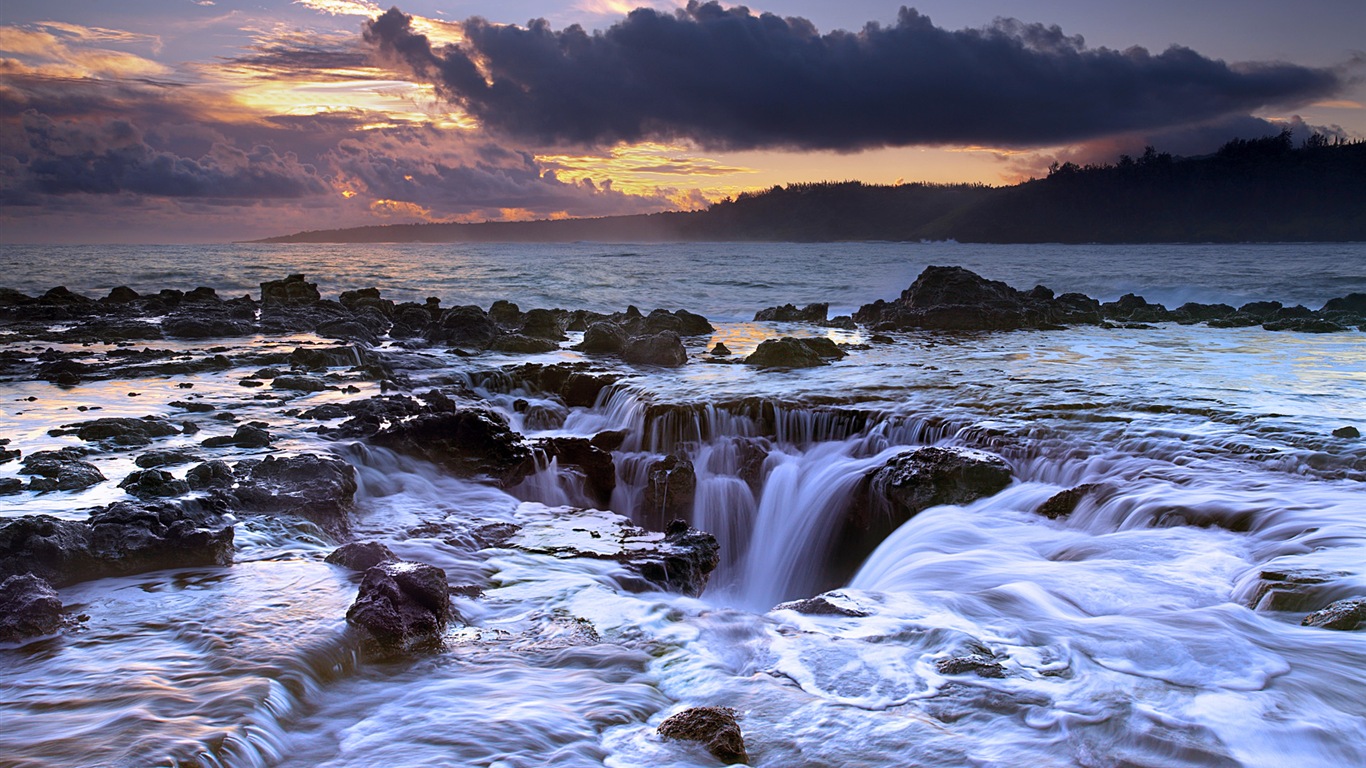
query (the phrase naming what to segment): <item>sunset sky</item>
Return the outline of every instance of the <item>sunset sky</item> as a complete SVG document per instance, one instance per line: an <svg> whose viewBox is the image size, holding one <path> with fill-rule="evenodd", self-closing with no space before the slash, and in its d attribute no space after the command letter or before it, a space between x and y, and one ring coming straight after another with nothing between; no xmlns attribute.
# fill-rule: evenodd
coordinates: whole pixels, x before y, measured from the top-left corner
<svg viewBox="0 0 1366 768"><path fill-rule="evenodd" d="M1301 139L1312 131L1366 138L1366 4L1358 0L1151 0L1141 3L1098 3L1093 0L926 0L909 9L874 0L774 0L747 6L614 0L404 1L393 9L363 0L44 0L7 0L0 7L0 242L218 242L367 224L593 216L693 208L735 193L791 182L833 180L1012 183L1042 173L1054 160L1108 161L1149 144L1182 156L1209 152L1230 138L1269 135L1289 125Z"/></svg>

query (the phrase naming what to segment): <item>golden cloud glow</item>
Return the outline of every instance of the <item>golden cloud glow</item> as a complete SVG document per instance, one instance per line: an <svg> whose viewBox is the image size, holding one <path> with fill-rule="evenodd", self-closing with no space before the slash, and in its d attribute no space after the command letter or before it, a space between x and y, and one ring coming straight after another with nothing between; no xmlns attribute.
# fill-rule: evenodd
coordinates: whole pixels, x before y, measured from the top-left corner
<svg viewBox="0 0 1366 768"><path fill-rule="evenodd" d="M1316 102L1310 105L1312 107L1321 108L1344 109L1366 109L1366 105L1356 101L1345 99L1339 99L1337 100L1332 100Z"/></svg>
<svg viewBox="0 0 1366 768"><path fill-rule="evenodd" d="M27 65L36 70L49 71L55 77L136 77L159 76L170 74L172 70L164 65L132 53L105 48L84 47L87 41L109 42L156 41L153 37L128 34L127 39L120 37L118 31L63 25L45 24L36 29L13 26L0 26L0 51L29 61Z"/></svg>
<svg viewBox="0 0 1366 768"><path fill-rule="evenodd" d="M369 208L371 212L383 217L398 217L415 218L423 220L431 220L431 210L411 202L387 199L378 199L369 204Z"/></svg>
<svg viewBox="0 0 1366 768"><path fill-rule="evenodd" d="M754 173L754 169L741 166L730 166L713 159L693 154L687 146L644 142L636 144L619 144L604 155L543 154L535 158L542 167L553 172L559 180L577 183L588 181L600 186L607 185L620 192L639 195L653 195L662 187L671 187L679 183L680 178L719 177Z"/></svg>

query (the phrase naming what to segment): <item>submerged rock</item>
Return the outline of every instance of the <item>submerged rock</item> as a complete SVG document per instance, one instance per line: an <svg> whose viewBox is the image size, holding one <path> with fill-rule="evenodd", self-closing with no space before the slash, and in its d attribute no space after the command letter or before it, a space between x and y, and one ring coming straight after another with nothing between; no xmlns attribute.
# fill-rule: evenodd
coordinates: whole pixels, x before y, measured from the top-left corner
<svg viewBox="0 0 1366 768"><path fill-rule="evenodd" d="M938 672L944 675L956 675L972 673L985 678L1001 678L1005 676L1004 666L987 656L978 654L971 655L942 658L937 660L935 665Z"/></svg>
<svg viewBox="0 0 1366 768"><path fill-rule="evenodd" d="M697 596L705 589L709 575L719 563L719 545L713 535L690 527L686 522L679 520L672 522L665 533L646 530L632 524L629 519L611 512L565 508L551 509L533 505L522 505L531 519L504 542L505 546L562 558L583 557L617 561L636 577L624 583L627 588L639 590L662 590Z"/></svg>
<svg viewBox="0 0 1366 768"><path fill-rule="evenodd" d="M346 614L347 622L363 629L386 651L410 651L439 645L442 635L453 616L445 570L431 565L405 561L391 561L378 564L365 571L356 599Z"/></svg>
<svg viewBox="0 0 1366 768"><path fill-rule="evenodd" d="M1366 598L1355 598L1336 601L1323 609L1310 614L1302 620L1301 625L1335 630L1354 631L1366 628Z"/></svg>
<svg viewBox="0 0 1366 768"><path fill-rule="evenodd" d="M574 467L584 476L584 488L589 497L602 507L606 507L610 502L612 493L616 486L616 472L611 453L596 446L588 438L574 437L556 437L539 440L535 446L543 451L548 459L556 459L560 467Z"/></svg>
<svg viewBox="0 0 1366 768"><path fill-rule="evenodd" d="M24 458L19 473L36 477L30 481L28 488L34 491L74 491L81 490L104 481L106 477L92 464L79 459L86 454L83 449L64 448L52 451L41 451L30 454Z"/></svg>
<svg viewBox="0 0 1366 768"><path fill-rule="evenodd" d="M1103 487L1099 484L1089 483L1062 491L1049 498L1035 510L1036 513L1050 519L1057 519L1069 516L1084 499Z"/></svg>
<svg viewBox="0 0 1366 768"><path fill-rule="evenodd" d="M1353 439L1361 437L1360 431L1354 426L1349 425L1340 428L1334 429L1331 434L1335 437L1347 439Z"/></svg>
<svg viewBox="0 0 1366 768"><path fill-rule="evenodd" d="M773 608L774 611L783 610L789 610L805 615L856 617L868 617L869 613L856 607L839 592L831 592L811 598L781 603Z"/></svg>
<svg viewBox="0 0 1366 768"><path fill-rule="evenodd" d="M1322 605L1329 599L1326 595L1331 594L1332 584L1348 574L1341 572L1326 571L1309 568L1273 568L1262 570L1258 575L1258 580L1247 605L1257 611L1306 611Z"/></svg>
<svg viewBox="0 0 1366 768"><path fill-rule="evenodd" d="M62 624L62 604L57 593L47 581L30 573L7 576L0 584L0 643L7 643L34 637L53 634L59 630Z"/></svg>
<svg viewBox="0 0 1366 768"><path fill-rule="evenodd" d="M748 764L749 759L744 745L742 733L735 718L735 710L728 707L694 707L671 716L658 725L657 732L666 738L699 742L705 746L712 755L726 764Z"/></svg>

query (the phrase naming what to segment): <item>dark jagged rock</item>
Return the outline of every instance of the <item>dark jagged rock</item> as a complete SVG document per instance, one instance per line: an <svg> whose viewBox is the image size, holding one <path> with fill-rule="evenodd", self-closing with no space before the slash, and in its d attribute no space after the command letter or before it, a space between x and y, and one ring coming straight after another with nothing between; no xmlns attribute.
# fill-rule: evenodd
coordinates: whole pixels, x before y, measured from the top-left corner
<svg viewBox="0 0 1366 768"><path fill-rule="evenodd" d="M81 449L65 448L60 450L35 452L25 457L19 473L36 477L30 482L29 489L37 491L72 491L81 490L106 480L105 476L92 464L79 460L85 454Z"/></svg>
<svg viewBox="0 0 1366 768"><path fill-rule="evenodd" d="M1337 601L1320 610L1306 616L1302 621L1302 625L1327 629L1347 631L1354 631L1366 628L1366 598L1356 598Z"/></svg>
<svg viewBox="0 0 1366 768"><path fill-rule="evenodd" d="M624 348L628 338L626 332L619 324L605 321L592 323L585 331L582 342L573 348L587 353L620 354Z"/></svg>
<svg viewBox="0 0 1366 768"><path fill-rule="evenodd" d="M464 349L477 350L486 348L499 333L498 325L481 308L471 305L454 307L442 313L437 321L430 326L427 332L427 339L431 342Z"/></svg>
<svg viewBox="0 0 1366 768"><path fill-rule="evenodd" d="M167 449L149 451L139 456L135 461L136 466L146 469L185 464L197 460L198 456L193 452L186 449Z"/></svg>
<svg viewBox="0 0 1366 768"><path fill-rule="evenodd" d="M630 363L642 365L653 365L667 367L678 367L687 363L687 354L678 332L667 330L658 333L633 337L628 340L621 351L622 359Z"/></svg>
<svg viewBox="0 0 1366 768"><path fill-rule="evenodd" d="M550 364L528 363L483 375L475 380L478 385L505 391L518 387L526 387L531 390L559 396L569 407L592 407L604 389L620 380L621 374L593 371L588 363L564 363Z"/></svg>
<svg viewBox="0 0 1366 768"><path fill-rule="evenodd" d="M161 497L172 497L184 495L190 492L190 487L186 481L177 479L168 472L156 469L143 469L132 473L119 483L119 487L124 489L130 494L142 499Z"/></svg>
<svg viewBox="0 0 1366 768"><path fill-rule="evenodd" d="M1361 317L1366 317L1366 293L1355 292L1343 297L1334 298L1327 301L1320 311L1325 312L1345 312Z"/></svg>
<svg viewBox="0 0 1366 768"><path fill-rule="evenodd" d="M1360 431L1354 426L1349 425L1333 430L1331 434L1335 437L1347 439L1355 439L1361 437Z"/></svg>
<svg viewBox="0 0 1366 768"><path fill-rule="evenodd" d="M470 409L451 413L424 414L390 426L369 438L374 444L433 462L463 476L487 475L506 487L516 484L534 469L533 453L509 427L501 415L491 411Z"/></svg>
<svg viewBox="0 0 1366 768"><path fill-rule="evenodd" d="M325 321L316 326L314 331L317 335L327 338L361 342L372 346L378 343L380 334L366 324L349 319L339 318Z"/></svg>
<svg viewBox="0 0 1366 768"><path fill-rule="evenodd" d="M556 459L560 467L574 467L583 474L585 492L598 504L605 507L610 503L612 493L616 486L616 472L611 453L594 446L589 439L578 437L555 437L539 440L535 446L546 454L547 459Z"/></svg>
<svg viewBox="0 0 1366 768"><path fill-rule="evenodd" d="M17 517L0 524L0 577L31 572L58 587L90 579L170 568L231 564L233 549L233 527L222 524L217 515L171 503L117 502L95 512L87 521L66 521L44 515Z"/></svg>
<svg viewBox="0 0 1366 768"><path fill-rule="evenodd" d="M568 414L567 409L557 403L541 404L529 405L524 414L523 423L526 430L539 431L557 429L561 428L564 424Z"/></svg>
<svg viewBox="0 0 1366 768"><path fill-rule="evenodd" d="M56 633L62 626L62 604L57 593L47 581L30 573L10 575L0 582L0 643L7 643Z"/></svg>
<svg viewBox="0 0 1366 768"><path fill-rule="evenodd" d="M609 453L620 449L624 443L628 433L624 430L606 430L596 434L590 441L593 446Z"/></svg>
<svg viewBox="0 0 1366 768"><path fill-rule="evenodd" d="M1069 516L1083 499L1092 494L1102 487L1097 484L1084 484L1079 486L1059 492L1047 500L1034 511L1038 514L1053 520Z"/></svg>
<svg viewBox="0 0 1366 768"><path fill-rule="evenodd" d="M1293 331L1307 333L1333 333L1347 331L1347 328L1333 321L1312 317L1289 317L1263 323L1262 328L1269 331Z"/></svg>
<svg viewBox="0 0 1366 768"><path fill-rule="evenodd" d="M321 296L315 283L306 282L304 274L292 274L281 280L264 282L260 284L262 306L287 305L305 305L319 301Z"/></svg>
<svg viewBox="0 0 1366 768"><path fill-rule="evenodd" d="M853 315L855 321L879 331L921 328L943 330L1010 330L1024 328L1053 328L1059 323L1098 323L1101 318L1101 304L1081 294L1069 293L1053 298L1052 291L1040 286L1028 292L1019 291L999 281L988 280L964 268L931 266L926 268L898 299L892 302L879 301L862 307ZM1131 300L1122 300L1118 304L1127 307Z"/></svg>
<svg viewBox="0 0 1366 768"><path fill-rule="evenodd" d="M499 325L505 328L512 329L519 328L523 321L524 316L517 304L501 299L493 302L488 311L488 315Z"/></svg>
<svg viewBox="0 0 1366 768"><path fill-rule="evenodd" d="M365 571L372 567L388 561L394 561L398 560L397 556L386 546L382 543L374 541L350 542L331 552L326 558L325 562L341 566L353 571Z"/></svg>
<svg viewBox="0 0 1366 768"><path fill-rule="evenodd" d="M225 489L229 488L237 481L234 472L226 462L219 460L214 460L194 466L186 473L186 481L192 490L202 490Z"/></svg>
<svg viewBox="0 0 1366 768"><path fill-rule="evenodd" d="M814 367L826 364L824 357L810 339L785 337L778 339L766 339L744 360L744 364L764 368L797 368ZM830 356L841 357L845 354L836 348L839 354Z"/></svg>
<svg viewBox="0 0 1366 768"><path fill-rule="evenodd" d="M206 447L218 447L265 448L271 446L272 438L269 432L255 422L238 426L233 435L208 438L200 443Z"/></svg>
<svg viewBox="0 0 1366 768"><path fill-rule="evenodd" d="M544 338L538 338L521 334L500 334L492 340L488 348L497 351L518 354L538 354L552 352L559 348L558 343Z"/></svg>
<svg viewBox="0 0 1366 768"><path fill-rule="evenodd" d="M725 764L748 764L749 759L744 744L742 734L735 717L735 710L727 707L694 707L670 716L658 726L657 733L666 738L698 742L704 745L712 755Z"/></svg>
<svg viewBox="0 0 1366 768"><path fill-rule="evenodd" d="M363 629L385 650L403 652L438 646L447 625L453 617L445 571L435 566L407 561L391 561L378 564L365 571L355 601L346 614L347 622Z"/></svg>
<svg viewBox="0 0 1366 768"><path fill-rule="evenodd" d="M193 339L232 338L250 335L256 332L256 325L251 319L236 317L226 310L218 307L196 307L177 311L163 320L161 328L164 335L173 338Z"/></svg>
<svg viewBox="0 0 1366 768"><path fill-rule="evenodd" d="M267 514L288 514L308 519L334 535L349 529L349 515L357 487L354 467L335 457L306 454L289 456L271 456L242 470L246 462L238 466L238 485L231 493L232 498L243 511Z"/></svg>
<svg viewBox="0 0 1366 768"><path fill-rule="evenodd" d="M731 350L722 342L718 342L709 353L717 357L728 356L732 354Z"/></svg>
<svg viewBox="0 0 1366 768"><path fill-rule="evenodd" d="M813 303L799 309L794 305L789 303L778 307L772 307L761 310L755 314L754 321L772 321L822 323L826 322L828 313L828 303Z"/></svg>
<svg viewBox="0 0 1366 768"><path fill-rule="evenodd" d="M1199 322L1225 318L1229 317L1236 313L1236 309L1226 304L1204 304L1189 302L1172 311L1173 316L1187 322Z"/></svg>
<svg viewBox="0 0 1366 768"><path fill-rule="evenodd" d="M1102 316L1107 319L1130 323L1145 323L1160 322L1172 319L1169 311L1162 305L1149 303L1142 297L1131 293L1126 294L1116 301L1107 303L1101 305Z"/></svg>
<svg viewBox="0 0 1366 768"><path fill-rule="evenodd" d="M987 678L1003 678L1005 674L1004 667L993 659L984 655L973 654L971 655L942 658L936 661L936 670L943 675L957 675L971 673Z"/></svg>
<svg viewBox="0 0 1366 768"><path fill-rule="evenodd" d="M281 375L273 378L271 386L276 389L305 392L317 392L326 390L329 386L325 380L316 376L304 375Z"/></svg>
<svg viewBox="0 0 1366 768"><path fill-rule="evenodd" d="M170 436L180 434L181 430L171 423L151 416L142 418L105 418L65 425L58 429L49 430L49 434L56 436L73 434L83 441L100 441L123 446L144 446L150 444L154 438Z"/></svg>
<svg viewBox="0 0 1366 768"><path fill-rule="evenodd" d="M643 495L641 514L647 525L661 528L665 522L680 518L685 519L691 515L696 487L696 475L692 462L675 455L670 455L651 464L647 470L647 484Z"/></svg>
<svg viewBox="0 0 1366 768"><path fill-rule="evenodd" d="M120 304L124 304L136 301L141 297L136 291L126 286L118 286L110 290L112 291L101 301L108 303Z"/></svg>
<svg viewBox="0 0 1366 768"><path fill-rule="evenodd" d="M520 331L522 335L534 338L559 342L567 339L559 312L546 309L532 309L523 314Z"/></svg>

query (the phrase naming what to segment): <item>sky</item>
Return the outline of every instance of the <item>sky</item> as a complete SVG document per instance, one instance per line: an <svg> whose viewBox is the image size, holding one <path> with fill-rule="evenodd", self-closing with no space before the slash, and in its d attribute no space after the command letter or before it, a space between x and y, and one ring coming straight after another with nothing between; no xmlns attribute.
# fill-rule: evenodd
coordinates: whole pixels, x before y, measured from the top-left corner
<svg viewBox="0 0 1366 768"><path fill-rule="evenodd" d="M393 7L364 0L6 0L0 7L0 243L162 243L227 242L302 231L379 224L584 217L702 208L716 200L781 184L829 180L1006 184L1044 175L1051 162L1110 162L1151 145L1180 156L1207 154L1228 140L1280 132L1366 138L1366 3L1354 0L1156 0L1098 3L1093 0L923 0L912 7L870 0L776 0L748 5L660 0L401 0Z"/></svg>

